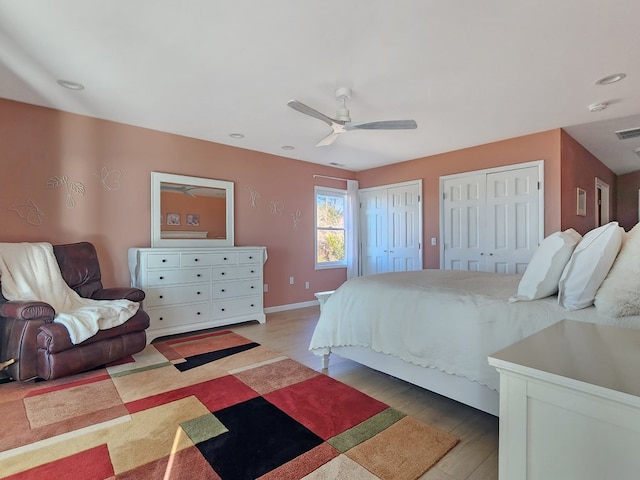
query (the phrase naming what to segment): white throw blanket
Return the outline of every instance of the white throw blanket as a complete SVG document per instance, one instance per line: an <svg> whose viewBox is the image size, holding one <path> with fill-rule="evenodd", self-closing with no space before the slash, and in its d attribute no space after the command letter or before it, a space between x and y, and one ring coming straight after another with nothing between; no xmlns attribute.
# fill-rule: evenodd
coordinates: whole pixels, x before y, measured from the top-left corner
<svg viewBox="0 0 640 480"><path fill-rule="evenodd" d="M81 297L67 285L63 278L51 244L43 242L39 243L0 243L0 279L3 295L7 300L28 301L42 301L52 306L56 313L54 321L64 325L68 330L73 344L77 344L95 335L98 331L108 329L122 324L136 313L139 307L138 303L123 299L119 300L94 300Z"/></svg>

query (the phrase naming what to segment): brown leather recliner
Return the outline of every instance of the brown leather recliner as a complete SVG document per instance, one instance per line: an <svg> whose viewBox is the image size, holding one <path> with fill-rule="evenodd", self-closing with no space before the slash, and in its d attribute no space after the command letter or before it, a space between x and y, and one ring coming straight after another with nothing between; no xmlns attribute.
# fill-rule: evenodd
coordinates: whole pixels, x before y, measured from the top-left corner
<svg viewBox="0 0 640 480"><path fill-rule="evenodd" d="M13 359L14 363L8 367L9 375L16 380L23 381L37 377L49 380L88 370L115 361L142 350L146 345L146 329L149 325L149 315L139 307L137 313L123 324L107 330L99 330L96 335L76 345L72 344L68 331L64 326L53 321L55 314L53 307L43 302L8 301L0 294L0 363ZM103 288L99 263L94 246L87 242L62 245L54 245L53 250L65 282L82 297L98 300L126 299L140 303L145 297L144 291L134 288Z"/></svg>

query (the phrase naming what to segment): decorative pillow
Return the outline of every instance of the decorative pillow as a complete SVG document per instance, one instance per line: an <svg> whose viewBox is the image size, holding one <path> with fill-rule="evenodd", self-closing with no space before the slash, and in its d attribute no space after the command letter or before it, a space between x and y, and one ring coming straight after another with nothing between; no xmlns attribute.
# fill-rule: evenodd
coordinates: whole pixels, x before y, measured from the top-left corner
<svg viewBox="0 0 640 480"><path fill-rule="evenodd" d="M596 228L585 235L574 251L562 274L559 284L558 302L565 308L569 310L576 310L588 307L593 304L596 293L612 266L620 249L624 231L615 221L606 225Z"/></svg>
<svg viewBox="0 0 640 480"><path fill-rule="evenodd" d="M544 298L555 294L558 290L558 284L564 269L576 247L582 238L580 234L572 228L562 232L558 231L545 238L536 250L520 281L517 292L517 296L510 298L511 302Z"/></svg>
<svg viewBox="0 0 640 480"><path fill-rule="evenodd" d="M640 224L638 224L626 234L621 250L610 271L596 294L595 301L596 308L600 314L615 317L619 317L635 315L640 315Z"/></svg>

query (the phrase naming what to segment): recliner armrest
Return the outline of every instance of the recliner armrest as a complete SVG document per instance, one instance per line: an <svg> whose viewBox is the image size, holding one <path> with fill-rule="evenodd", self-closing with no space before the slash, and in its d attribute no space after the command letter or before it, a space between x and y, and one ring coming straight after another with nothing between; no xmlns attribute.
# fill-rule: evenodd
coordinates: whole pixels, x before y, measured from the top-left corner
<svg viewBox="0 0 640 480"><path fill-rule="evenodd" d="M53 307L47 303L35 301L9 301L7 302L0 303L0 317L13 318L21 320L41 320L47 323L52 323L55 316L55 311Z"/></svg>
<svg viewBox="0 0 640 480"><path fill-rule="evenodd" d="M100 289L94 292L91 298L95 300L110 300L125 299L136 302L141 302L145 297L145 292L137 288L129 287L115 287L111 288L106 288Z"/></svg>

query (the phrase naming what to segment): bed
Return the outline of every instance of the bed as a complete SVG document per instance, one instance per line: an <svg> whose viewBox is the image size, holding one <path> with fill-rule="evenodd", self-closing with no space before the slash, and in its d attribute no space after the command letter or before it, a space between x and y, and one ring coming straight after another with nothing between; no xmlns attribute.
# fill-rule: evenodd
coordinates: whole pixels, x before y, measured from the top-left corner
<svg viewBox="0 0 640 480"><path fill-rule="evenodd" d="M517 292L522 276L451 270L422 270L410 272L388 273L350 279L338 288L325 302L311 340L310 350L323 358L323 367L328 367L330 353L353 360L385 373L497 416L499 412L499 374L486 362L489 355L562 319L568 319L640 329L640 315L628 315L620 317L605 315L594 306L569 311L559 304L557 295L526 301L509 301ZM603 277L607 274L616 256L614 255ZM594 257L593 252L588 252L587 258Z"/></svg>

